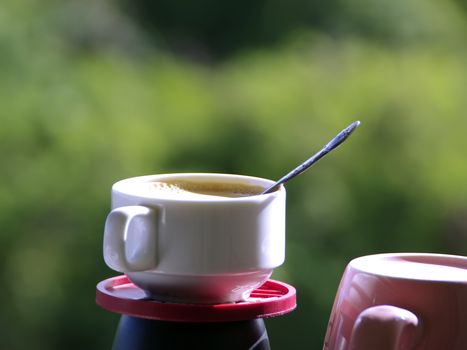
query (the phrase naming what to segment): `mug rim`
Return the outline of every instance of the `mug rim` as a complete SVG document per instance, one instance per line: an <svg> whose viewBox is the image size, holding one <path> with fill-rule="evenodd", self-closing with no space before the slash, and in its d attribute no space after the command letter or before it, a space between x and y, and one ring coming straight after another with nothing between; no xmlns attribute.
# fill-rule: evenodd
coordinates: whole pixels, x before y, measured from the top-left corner
<svg viewBox="0 0 467 350"><path fill-rule="evenodd" d="M115 182L112 186L112 194L128 196L135 198L142 198L150 200L154 200L172 202L197 203L202 202L206 203L217 202L246 202L254 200L271 198L285 193L285 187L281 184L277 190L266 194L258 194L240 197L221 197L214 196L210 197L190 198L174 198L147 194L142 191L136 193L129 188L133 184L147 183L153 181L160 181L165 179L176 180L186 180L196 178L207 178L212 180L219 179L239 180L241 184L259 186L265 189L269 186L273 185L276 181L264 178L252 176L236 174L218 173L188 172L190 173L167 173L146 175L126 178Z"/></svg>
<svg viewBox="0 0 467 350"><path fill-rule="evenodd" d="M467 278L461 278L462 276L455 278L449 278L449 276L440 277L434 276L427 278L421 275L414 274L409 276L409 275L391 273L390 271L384 271L378 270L375 266L376 260L383 261L425 263L430 263L434 265L440 265L444 267L450 267L465 270L467 275L467 257L460 255L438 253L418 252L396 252L394 253L384 253L365 255L353 259L348 263L348 267L359 272L371 275L383 276L389 278L405 280L423 281L437 283L454 283L467 284ZM374 264L368 264L368 262L372 262ZM431 262L428 258L432 258Z"/></svg>

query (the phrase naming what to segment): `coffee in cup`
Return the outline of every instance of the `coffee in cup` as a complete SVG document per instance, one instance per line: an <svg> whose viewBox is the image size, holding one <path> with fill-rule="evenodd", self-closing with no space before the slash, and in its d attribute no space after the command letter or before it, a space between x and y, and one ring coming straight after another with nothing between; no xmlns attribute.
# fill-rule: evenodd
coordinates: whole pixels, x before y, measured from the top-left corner
<svg viewBox="0 0 467 350"><path fill-rule="evenodd" d="M244 197L258 195L265 189L263 187L238 183L229 183L206 181L169 180L164 181L155 181L150 184L150 191L154 193L154 195L168 198L179 199L202 198L202 196L231 197Z"/></svg>

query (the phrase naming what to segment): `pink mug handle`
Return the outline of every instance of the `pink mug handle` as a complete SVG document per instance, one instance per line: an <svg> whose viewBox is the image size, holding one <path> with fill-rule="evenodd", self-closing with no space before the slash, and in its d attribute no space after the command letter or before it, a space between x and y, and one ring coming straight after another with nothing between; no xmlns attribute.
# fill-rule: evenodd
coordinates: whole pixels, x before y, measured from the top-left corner
<svg viewBox="0 0 467 350"><path fill-rule="evenodd" d="M381 305L372 307L366 309L360 313L355 322L350 339L349 350L407 350L412 349L415 343L420 326L420 322L416 315L405 309L388 305Z"/></svg>

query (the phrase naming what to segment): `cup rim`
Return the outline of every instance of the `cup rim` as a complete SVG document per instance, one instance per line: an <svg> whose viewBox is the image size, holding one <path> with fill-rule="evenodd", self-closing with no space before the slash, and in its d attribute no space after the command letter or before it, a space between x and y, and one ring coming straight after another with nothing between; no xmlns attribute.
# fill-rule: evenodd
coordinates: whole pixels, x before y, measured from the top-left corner
<svg viewBox="0 0 467 350"><path fill-rule="evenodd" d="M265 189L276 182L269 179L258 177L238 174L216 173L206 173L200 172L194 173L173 173L153 174L126 178L118 181L112 185L112 194L116 193L127 196L152 200L172 202L197 203L202 202L206 203L215 202L248 202L254 200L271 198L285 193L285 187L281 184L277 190L266 194L257 194L249 196L239 197L220 197L212 196L212 198L203 197L197 198L184 198L182 199L151 195L141 191L137 193L131 189L131 185L136 183L156 181L167 179L186 180L196 178L227 180L233 183L236 180L248 185L260 186Z"/></svg>

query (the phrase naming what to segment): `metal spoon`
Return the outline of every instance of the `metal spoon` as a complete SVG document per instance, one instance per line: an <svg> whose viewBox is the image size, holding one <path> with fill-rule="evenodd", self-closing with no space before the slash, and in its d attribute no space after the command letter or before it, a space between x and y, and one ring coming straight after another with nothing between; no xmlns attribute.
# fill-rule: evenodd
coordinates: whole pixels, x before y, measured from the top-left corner
<svg viewBox="0 0 467 350"><path fill-rule="evenodd" d="M274 184L261 193L263 194L270 193L278 186L286 182L302 173L331 151L337 147L346 140L355 129L360 125L360 121L355 121L337 135L329 142L319 151L304 162L291 171L280 179Z"/></svg>

